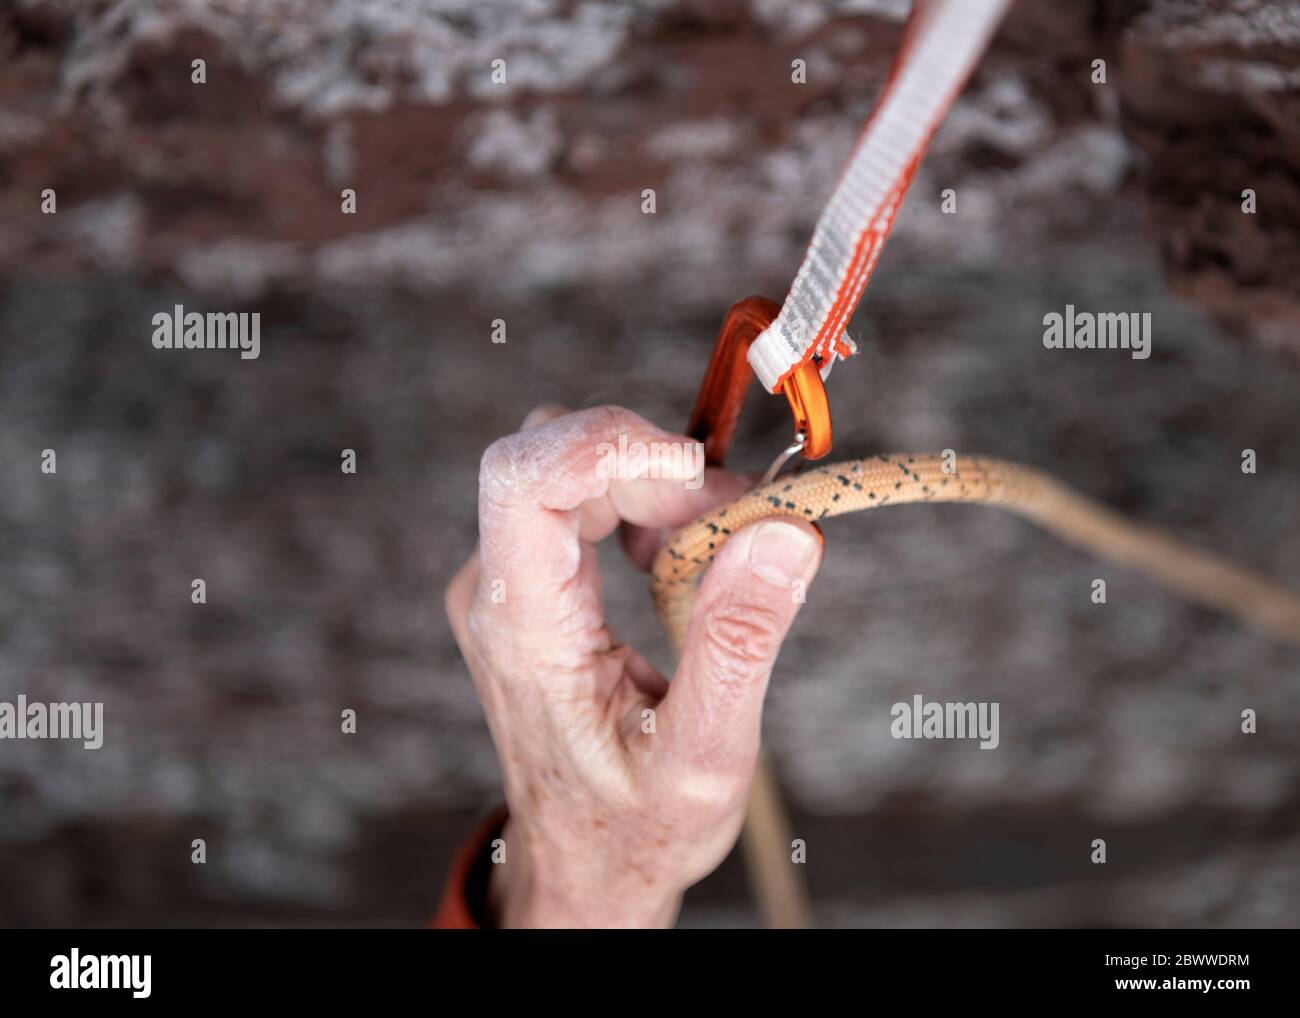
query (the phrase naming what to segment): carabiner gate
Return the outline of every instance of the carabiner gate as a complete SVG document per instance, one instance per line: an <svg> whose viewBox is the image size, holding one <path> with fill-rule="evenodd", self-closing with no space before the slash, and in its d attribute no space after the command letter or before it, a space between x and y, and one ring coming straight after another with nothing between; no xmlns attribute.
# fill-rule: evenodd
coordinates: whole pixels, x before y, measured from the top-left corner
<svg viewBox="0 0 1300 1018"><path fill-rule="evenodd" d="M718 337L688 425L688 435L704 443L706 464L721 466L731 443L752 375L746 356L751 343L777 316L781 306L766 298L755 296L736 302L729 310ZM805 459L814 460L824 457L831 449L832 430L829 406L818 364L809 359L796 367L782 383L782 391L788 401L794 420L795 443L780 459L777 466L796 451L801 451Z"/></svg>

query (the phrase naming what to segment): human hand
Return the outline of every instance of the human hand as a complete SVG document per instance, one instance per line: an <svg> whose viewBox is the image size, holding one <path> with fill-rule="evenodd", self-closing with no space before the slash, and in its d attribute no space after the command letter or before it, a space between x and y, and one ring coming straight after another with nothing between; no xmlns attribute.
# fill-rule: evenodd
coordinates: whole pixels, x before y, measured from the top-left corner
<svg viewBox="0 0 1300 1018"><path fill-rule="evenodd" d="M821 540L813 526L795 519L768 520L740 530L722 547L700 585L681 658L671 686L641 655L612 636L604 617L596 543L621 528L624 549L644 569L665 534L750 487L743 477L709 469L699 485L700 457L678 456L664 461L673 477L604 477L601 443L690 443L621 408L605 407L572 413L539 407L519 432L492 443L482 458L479 500L480 546L446 591L446 612L476 685L502 765L510 817L505 830L506 862L494 867L489 897L499 926L668 926L674 922L684 890L717 867L738 837L759 748L762 703L776 655L821 559Z"/></svg>

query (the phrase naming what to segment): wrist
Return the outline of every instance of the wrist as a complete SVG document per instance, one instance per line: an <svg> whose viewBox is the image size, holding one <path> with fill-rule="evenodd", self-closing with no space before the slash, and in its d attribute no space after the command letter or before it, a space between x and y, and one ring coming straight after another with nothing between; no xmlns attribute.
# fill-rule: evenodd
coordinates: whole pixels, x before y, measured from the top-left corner
<svg viewBox="0 0 1300 1018"><path fill-rule="evenodd" d="M602 867L591 866L581 877L568 873L572 865L547 865L545 853L535 854L523 850L523 839L510 835L517 831L512 818L503 833L508 847L506 861L493 865L488 887L488 908L498 928L669 928L675 923L681 904L682 890L650 887L631 888L628 882L604 879L591 872Z"/></svg>

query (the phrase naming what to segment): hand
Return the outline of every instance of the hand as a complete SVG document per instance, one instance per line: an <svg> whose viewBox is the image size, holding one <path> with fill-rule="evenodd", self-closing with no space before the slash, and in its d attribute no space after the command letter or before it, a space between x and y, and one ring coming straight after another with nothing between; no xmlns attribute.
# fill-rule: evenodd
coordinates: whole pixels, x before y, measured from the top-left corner
<svg viewBox="0 0 1300 1018"><path fill-rule="evenodd" d="M813 526L798 520L767 520L738 531L722 548L701 582L681 659L671 685L636 652L613 637L604 618L596 543L621 527L626 552L644 568L667 533L750 486L739 476L709 469L700 486L700 457L676 456L676 476L660 479L607 477L601 443L690 443L621 408L605 407L569 414L545 407L531 414L522 431L492 443L482 459L479 499L480 548L448 586L445 608L471 672L501 761L510 816L504 834L506 860L494 867L489 896L497 921L504 926L669 926L674 922L684 890L718 867L738 837L759 747L761 710L771 668L802 598L793 593L810 582L821 560L821 541Z"/></svg>

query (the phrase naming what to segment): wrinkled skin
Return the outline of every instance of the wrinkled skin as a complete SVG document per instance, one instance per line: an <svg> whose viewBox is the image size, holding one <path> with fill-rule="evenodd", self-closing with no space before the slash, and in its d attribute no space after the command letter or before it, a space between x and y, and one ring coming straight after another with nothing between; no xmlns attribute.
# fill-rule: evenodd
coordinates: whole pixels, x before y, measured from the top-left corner
<svg viewBox="0 0 1300 1018"><path fill-rule="evenodd" d="M686 442L622 408L605 407L573 413L543 406L529 415L521 431L492 443L482 459L479 500L480 545L445 592L447 614L476 686L502 765L510 816L504 832L505 862L493 867L489 898L496 923L506 926L669 926L675 921L683 892L718 866L738 837L759 748L762 703L776 655L821 559L820 535L806 522L769 520L741 530L725 544L701 583L681 659L671 685L634 650L613 636L604 618L596 543L620 529L624 551L645 569L665 536L712 506L733 499L749 487L748 479L708 469L701 487L688 459L676 478L603 478L598 450L601 442Z"/></svg>

